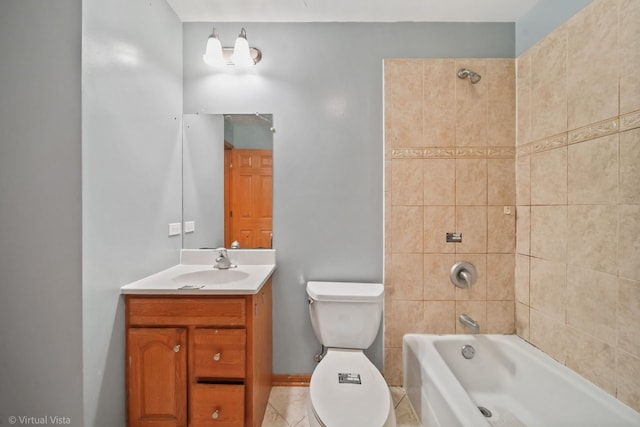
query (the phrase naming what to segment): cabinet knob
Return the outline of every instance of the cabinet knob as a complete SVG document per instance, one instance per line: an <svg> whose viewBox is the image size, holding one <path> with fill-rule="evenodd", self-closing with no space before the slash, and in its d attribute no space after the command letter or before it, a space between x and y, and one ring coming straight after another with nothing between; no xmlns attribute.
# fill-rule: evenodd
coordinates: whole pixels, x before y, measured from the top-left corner
<svg viewBox="0 0 640 427"><path fill-rule="evenodd" d="M173 351L176 353L180 351L181 345L176 345L173 347Z"/></svg>
<svg viewBox="0 0 640 427"><path fill-rule="evenodd" d="M211 418L214 419L218 419L219 417L219 409L217 409L212 413Z"/></svg>
<svg viewBox="0 0 640 427"><path fill-rule="evenodd" d="M219 361L221 358L221 353L219 352L217 353L213 356L213 360L215 361Z"/></svg>

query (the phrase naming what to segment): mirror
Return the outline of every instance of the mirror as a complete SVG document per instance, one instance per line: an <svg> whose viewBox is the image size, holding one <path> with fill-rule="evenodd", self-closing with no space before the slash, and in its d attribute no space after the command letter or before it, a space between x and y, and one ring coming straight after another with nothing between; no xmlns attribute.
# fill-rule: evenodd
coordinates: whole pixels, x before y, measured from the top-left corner
<svg viewBox="0 0 640 427"><path fill-rule="evenodd" d="M224 246L228 248L232 246L232 242L237 241L240 248L272 248L272 184L273 162L273 116L269 114L184 114L183 119L183 249L214 248Z"/></svg>

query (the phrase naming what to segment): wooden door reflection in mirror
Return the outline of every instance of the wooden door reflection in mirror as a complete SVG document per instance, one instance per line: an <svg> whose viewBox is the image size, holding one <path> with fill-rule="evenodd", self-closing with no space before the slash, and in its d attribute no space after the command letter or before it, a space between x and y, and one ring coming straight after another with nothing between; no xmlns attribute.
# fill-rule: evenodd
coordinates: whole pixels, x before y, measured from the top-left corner
<svg viewBox="0 0 640 427"><path fill-rule="evenodd" d="M272 188L273 158L271 149L245 149L235 148L229 142L225 140L225 247L231 247L233 242L238 242L241 248L272 248Z"/></svg>

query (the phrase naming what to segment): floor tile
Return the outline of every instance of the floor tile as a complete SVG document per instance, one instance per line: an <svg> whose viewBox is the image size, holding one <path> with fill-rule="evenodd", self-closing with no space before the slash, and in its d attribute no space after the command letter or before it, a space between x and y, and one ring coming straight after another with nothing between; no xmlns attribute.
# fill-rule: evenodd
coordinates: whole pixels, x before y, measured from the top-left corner
<svg viewBox="0 0 640 427"><path fill-rule="evenodd" d="M309 422L306 415L306 402L308 394L308 387L273 387L269 398L269 402L263 422L262 427L309 427ZM396 419L397 427L419 427L422 425L418 421L412 408L408 398L402 387L390 387L391 396L396 413Z"/></svg>

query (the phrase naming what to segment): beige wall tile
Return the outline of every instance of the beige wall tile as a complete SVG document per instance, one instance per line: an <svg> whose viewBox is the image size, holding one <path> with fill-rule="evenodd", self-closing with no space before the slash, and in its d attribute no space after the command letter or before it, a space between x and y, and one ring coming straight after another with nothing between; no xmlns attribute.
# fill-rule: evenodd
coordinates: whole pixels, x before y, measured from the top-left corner
<svg viewBox="0 0 640 427"><path fill-rule="evenodd" d="M555 319L556 321L564 323L566 316L566 289L567 285L566 264L559 262L545 260L531 257L530 262L530 303L531 307L544 314Z"/></svg>
<svg viewBox="0 0 640 427"><path fill-rule="evenodd" d="M454 334L456 326L455 324L456 320L455 303L454 301L424 301L424 319L425 329L427 333L436 334Z"/></svg>
<svg viewBox="0 0 640 427"><path fill-rule="evenodd" d="M487 131L488 109L487 105L488 87L486 83L481 80L478 84L471 84L467 78L465 80L456 78L456 146L487 146ZM470 59L468 60L456 60L456 69L465 68L471 69L482 76L486 76L486 60L482 59Z"/></svg>
<svg viewBox="0 0 640 427"><path fill-rule="evenodd" d="M454 264L456 259L454 254L424 254L424 289L423 296L424 300L455 300L455 286L450 280L449 275L450 267Z"/></svg>
<svg viewBox="0 0 640 427"><path fill-rule="evenodd" d="M461 323L458 321L458 317L462 314L466 314L479 323L480 329L480 333L487 333L487 324L486 320L487 316L487 301L456 301L456 314L455 318L456 326L455 334L468 334L472 332Z"/></svg>
<svg viewBox="0 0 640 427"><path fill-rule="evenodd" d="M530 240L531 221L530 206L516 206L516 253L528 255L530 254L530 246L531 238Z"/></svg>
<svg viewBox="0 0 640 427"><path fill-rule="evenodd" d="M462 242L456 244L456 253L486 253L487 243L487 208L484 206L458 206L456 209L456 231L462 233Z"/></svg>
<svg viewBox="0 0 640 427"><path fill-rule="evenodd" d="M479 101L474 99L457 99L456 104L456 146L464 146L483 147L487 145L487 132L488 110L486 100ZM461 83L471 86L466 80Z"/></svg>
<svg viewBox="0 0 640 427"><path fill-rule="evenodd" d="M489 101L487 111L487 145L492 146L513 146L515 143L515 104L513 99L509 100Z"/></svg>
<svg viewBox="0 0 640 427"><path fill-rule="evenodd" d="M580 331L571 328L567 328L566 338L568 351L566 353L566 365L573 370L611 394L616 394L615 362L616 352L614 347L602 341L595 339L588 335Z"/></svg>
<svg viewBox="0 0 640 427"><path fill-rule="evenodd" d="M425 333L424 314L424 307L422 301L394 300L393 303L394 307L395 319L391 333L392 337L392 341L385 344L390 347L402 347L402 337L408 333Z"/></svg>
<svg viewBox="0 0 640 427"><path fill-rule="evenodd" d="M515 248L516 219L515 206L507 206L511 213L504 214L504 206L487 206L487 251L495 253L513 253Z"/></svg>
<svg viewBox="0 0 640 427"><path fill-rule="evenodd" d="M530 282L529 275L530 267L529 269L530 258L529 256L517 254L515 261L515 300L526 305L530 305Z"/></svg>
<svg viewBox="0 0 640 427"><path fill-rule="evenodd" d="M569 266L569 274L567 274L567 324L583 334L589 334L598 340L616 346L616 316L618 300L618 280L616 276L584 268Z"/></svg>
<svg viewBox="0 0 640 427"><path fill-rule="evenodd" d="M433 59L423 61L424 69L424 135L423 146L429 146L446 147L455 145L455 117L456 113L455 82L456 71L454 59Z"/></svg>
<svg viewBox="0 0 640 427"><path fill-rule="evenodd" d="M515 205L515 163L513 159L487 159L488 193L487 199L488 205Z"/></svg>
<svg viewBox="0 0 640 427"><path fill-rule="evenodd" d="M455 98L456 69L455 64L455 59L423 59L423 78L425 91L424 100L432 100L440 102L447 102Z"/></svg>
<svg viewBox="0 0 640 427"><path fill-rule="evenodd" d="M487 205L487 159L455 159L456 165L455 171L456 181L456 205Z"/></svg>
<svg viewBox="0 0 640 427"><path fill-rule="evenodd" d="M455 232L456 228L455 219L455 206L424 206L424 253L455 253L455 243L446 243L446 232Z"/></svg>
<svg viewBox="0 0 640 427"><path fill-rule="evenodd" d="M428 205L455 205L455 198L456 190L455 186L456 174L456 161L453 159L423 159L424 183L424 203Z"/></svg>
<svg viewBox="0 0 640 427"><path fill-rule="evenodd" d="M567 206L531 206L531 255L550 260L563 261L567 261Z"/></svg>
<svg viewBox="0 0 640 427"><path fill-rule="evenodd" d="M391 184L393 189L392 196L392 205L423 205L423 164L422 160L412 159L393 159L392 164Z"/></svg>
<svg viewBox="0 0 640 427"><path fill-rule="evenodd" d="M508 58L491 58L485 60L486 64L486 83L488 87L488 100L493 101L504 101L513 102L515 99L516 88L515 75L515 60ZM485 79L484 74L482 79ZM512 129L515 127L512 124Z"/></svg>
<svg viewBox="0 0 640 427"><path fill-rule="evenodd" d="M621 132L619 136L620 165L619 174L619 203L630 204L640 204L640 128L625 132Z"/></svg>
<svg viewBox="0 0 640 427"><path fill-rule="evenodd" d="M566 352L567 334L564 322L548 316L538 310L530 309L530 342L561 363L565 364Z"/></svg>
<svg viewBox="0 0 640 427"><path fill-rule="evenodd" d="M389 385L397 385L402 384L403 379L402 364L402 347L393 347L391 348L385 348L385 352L384 375L385 379Z"/></svg>
<svg viewBox="0 0 640 427"><path fill-rule="evenodd" d="M423 227L424 215L422 207L416 207L396 206L391 209L392 237L392 253L420 253L423 247Z"/></svg>
<svg viewBox="0 0 640 427"><path fill-rule="evenodd" d="M457 254L455 262L462 261L466 261L472 264L475 268L477 272L477 278L475 283L471 287L466 289L455 287L455 300L465 300L486 301L487 297L487 254L483 253L481 254L465 254L463 255Z"/></svg>
<svg viewBox="0 0 640 427"><path fill-rule="evenodd" d="M405 300L418 300L422 298L423 290L423 279L424 275L423 271L422 254L393 254L392 259L392 266L393 294L394 299Z"/></svg>
<svg viewBox="0 0 640 427"><path fill-rule="evenodd" d="M572 237L568 239L568 261L573 266L584 266L588 268L613 274L617 274L617 265L616 261L617 249L616 237L618 228L617 207L604 205L577 205L568 207L568 235Z"/></svg>
<svg viewBox="0 0 640 427"><path fill-rule="evenodd" d="M640 241L640 205L620 205L618 208L618 224L619 228L618 243L618 268L619 276L634 280L640 280Z"/></svg>
<svg viewBox="0 0 640 427"><path fill-rule="evenodd" d="M532 141L531 136L531 100L532 96L531 91L531 58L536 47L534 46L522 54L516 61L516 80L517 102L516 113L517 121L516 126L517 132L517 138L516 145L520 146Z"/></svg>
<svg viewBox="0 0 640 427"><path fill-rule="evenodd" d="M519 205L531 205L531 191L530 168L530 164L531 156L526 156L516 158L516 203Z"/></svg>
<svg viewBox="0 0 640 427"><path fill-rule="evenodd" d="M538 43L531 56L531 140L536 140L563 132L567 130L567 90L566 86L567 70L567 54L566 29L561 26L548 35Z"/></svg>
<svg viewBox="0 0 640 427"><path fill-rule="evenodd" d="M640 358L635 357L623 351L618 350L617 355L617 398L637 411L640 411Z"/></svg>
<svg viewBox="0 0 640 427"><path fill-rule="evenodd" d="M531 155L531 205L563 204L567 204L567 148L563 147Z"/></svg>
<svg viewBox="0 0 640 427"><path fill-rule="evenodd" d="M615 134L568 146L568 204L615 204L617 200L618 172L618 135Z"/></svg>
<svg viewBox="0 0 640 427"><path fill-rule="evenodd" d="M492 334L513 334L515 330L515 316L514 301L487 301L487 333Z"/></svg>
<svg viewBox="0 0 640 427"><path fill-rule="evenodd" d="M493 254L489 253L487 256L487 300L504 301L513 301L515 297L514 293L515 271L515 259L514 254Z"/></svg>
<svg viewBox="0 0 640 427"><path fill-rule="evenodd" d="M619 279L618 310L617 324L618 330L618 348L638 357L640 357L640 335L638 325L640 325L640 282L623 279Z"/></svg>
<svg viewBox="0 0 640 427"><path fill-rule="evenodd" d="M568 116L567 120L569 129L573 129L618 115L618 60L617 55L618 11L618 0L599 0L592 3L567 22L568 42L568 77L567 81L568 95Z"/></svg>
<svg viewBox="0 0 640 427"><path fill-rule="evenodd" d="M515 303L515 326L516 334L523 339L529 341L530 339L530 325L529 316L530 310L529 306L521 303Z"/></svg>
<svg viewBox="0 0 640 427"><path fill-rule="evenodd" d="M640 109L640 77L637 72L640 68L640 24L640 3L636 0L621 0L619 10L619 46L618 51L620 83L620 114L623 114Z"/></svg>
<svg viewBox="0 0 640 427"><path fill-rule="evenodd" d="M395 60L386 60L384 68L385 74L385 103L389 104L389 124L391 140L391 145L395 147L406 147L421 146L423 135L422 121L423 117L423 84L422 79L423 69L421 60L411 59L399 59Z"/></svg>

